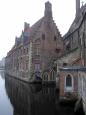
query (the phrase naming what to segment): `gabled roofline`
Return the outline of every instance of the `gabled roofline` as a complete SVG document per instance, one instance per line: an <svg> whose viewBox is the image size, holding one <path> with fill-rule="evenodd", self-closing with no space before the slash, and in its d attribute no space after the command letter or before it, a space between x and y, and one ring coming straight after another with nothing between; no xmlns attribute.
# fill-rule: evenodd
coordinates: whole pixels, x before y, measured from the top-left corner
<svg viewBox="0 0 86 115"><path fill-rule="evenodd" d="M80 24L79 24L71 33L69 28L69 31L62 37L65 39L71 35L72 34L79 29L86 15L86 10L84 14L82 17ZM74 22L76 18L75 16L75 18L72 24L74 23ZM71 28L72 25L69 27Z"/></svg>

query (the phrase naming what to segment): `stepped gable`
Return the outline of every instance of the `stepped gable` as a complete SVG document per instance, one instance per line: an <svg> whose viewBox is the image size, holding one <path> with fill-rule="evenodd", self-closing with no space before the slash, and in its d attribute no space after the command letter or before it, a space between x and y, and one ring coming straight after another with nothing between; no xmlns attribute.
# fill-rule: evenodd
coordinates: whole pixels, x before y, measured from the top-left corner
<svg viewBox="0 0 86 115"><path fill-rule="evenodd" d="M55 30L56 29L58 34L58 38L61 38L62 40L64 39L60 36L62 36L54 20L53 21L53 26L55 26Z"/></svg>
<svg viewBox="0 0 86 115"><path fill-rule="evenodd" d="M45 3L45 9L44 16L40 19L34 24L30 27L29 28L29 24L25 22L24 29L21 34L20 37L16 37L15 40L14 48L15 48L20 45L24 42L26 43L24 44L28 44L31 39L32 41L36 39L37 39L36 36L38 33L39 31L40 33L40 29L41 27L49 24L49 31L54 32L55 32L58 37L58 41L59 40L61 40L59 38L62 38L59 30L56 25L55 21L53 20L52 13L52 6L50 2L49 1ZM56 33L55 31L56 29ZM12 48L11 50L13 50Z"/></svg>
<svg viewBox="0 0 86 115"><path fill-rule="evenodd" d="M30 28L30 36L29 36L32 40L33 38L35 39L35 37L40 28L45 20L46 20L45 17L42 18L33 25L32 25L32 27ZM54 25L56 30L57 30L58 33L58 36L61 36L59 29L57 28L56 23L54 22L54 20L51 20L52 25L50 25L54 27ZM53 30L51 30L52 32ZM52 29L52 28L51 28Z"/></svg>
<svg viewBox="0 0 86 115"><path fill-rule="evenodd" d="M37 33L38 32L40 31L40 29L42 26L46 26L47 27L49 26L49 28L46 31L49 29L49 31L54 32L55 30L57 30L57 33L56 34L58 34L58 39L60 37L62 38L58 28L57 28L56 23L54 22L54 20L53 20L53 16L52 16L52 4L48 1L45 3L45 12L44 12L44 16L34 24L32 25L32 27L30 28L30 39L33 39L33 38L36 39L35 37ZM46 26L47 25L47 26Z"/></svg>
<svg viewBox="0 0 86 115"><path fill-rule="evenodd" d="M32 26L30 29L30 38L34 38L35 36L35 35L39 29L44 19L44 17L39 20L34 24Z"/></svg>
<svg viewBox="0 0 86 115"><path fill-rule="evenodd" d="M79 28L80 24L81 24L84 17L86 13L86 4L80 8L80 12L79 12L78 16L76 16L71 26L70 27L68 32L64 35L64 39L72 33L77 29Z"/></svg>
<svg viewBox="0 0 86 115"><path fill-rule="evenodd" d="M29 36L28 33L24 28L25 32L24 30L21 35L17 40L18 42L22 43L22 39L24 39L24 35L28 35L26 36L30 39L27 41L28 44L29 40L33 40L37 38L35 37L38 32L39 32L41 27L42 27L43 24L48 23L49 23L50 27L49 26L49 30L51 30L51 32L55 30L57 30L58 38L60 38L58 37L62 38L59 30L56 25L56 24L53 19L52 14L52 6L50 2L49 1L45 3L45 9L44 16L40 19L34 24L30 27L29 28ZM25 23L26 27L28 27L28 23ZM54 26L54 30L53 28Z"/></svg>

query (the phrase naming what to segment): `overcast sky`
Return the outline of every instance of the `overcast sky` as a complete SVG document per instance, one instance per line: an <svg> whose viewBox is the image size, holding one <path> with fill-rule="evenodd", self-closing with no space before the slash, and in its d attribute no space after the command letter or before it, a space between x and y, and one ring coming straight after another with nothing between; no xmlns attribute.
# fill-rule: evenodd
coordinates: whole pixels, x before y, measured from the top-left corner
<svg viewBox="0 0 86 115"><path fill-rule="evenodd" d="M0 0L0 59L5 56L6 56L7 52L11 49L15 41L15 36L20 36L22 29L23 31L24 22L26 22L30 24L30 27L33 24L42 17L43 17L44 13L45 2L48 1L48 0ZM54 19L56 24L62 35L64 35L68 30L70 26L74 19L75 15L75 1L77 0L49 0L52 4L53 18ZM84 1L85 4L85 0L80 0L82 1L80 2Z"/></svg>

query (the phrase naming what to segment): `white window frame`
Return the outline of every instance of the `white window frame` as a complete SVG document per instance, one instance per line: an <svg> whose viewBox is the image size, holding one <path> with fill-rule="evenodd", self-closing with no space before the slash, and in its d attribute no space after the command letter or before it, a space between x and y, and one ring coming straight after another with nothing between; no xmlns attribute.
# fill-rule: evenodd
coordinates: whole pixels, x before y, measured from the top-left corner
<svg viewBox="0 0 86 115"><path fill-rule="evenodd" d="M64 88L64 92L73 92L74 90L74 80L72 75L70 74L66 74L68 75L66 76L65 77L65 82L64 86L65 84ZM67 87L66 84L66 79L68 76L69 75L70 75L71 79L72 79L72 86L71 87Z"/></svg>

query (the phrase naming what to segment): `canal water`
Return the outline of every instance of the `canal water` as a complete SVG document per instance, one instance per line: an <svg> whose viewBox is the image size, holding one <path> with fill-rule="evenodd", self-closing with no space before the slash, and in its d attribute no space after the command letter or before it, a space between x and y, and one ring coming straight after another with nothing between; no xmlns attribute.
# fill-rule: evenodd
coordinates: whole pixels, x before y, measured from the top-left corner
<svg viewBox="0 0 86 115"><path fill-rule="evenodd" d="M24 83L24 82L18 80L5 75L3 71L1 71L0 74L0 115L74 115L74 108L70 106L64 106L60 105L58 100L59 96L57 92L56 94L56 88L54 87L45 87L41 85L34 84L34 85Z"/></svg>

